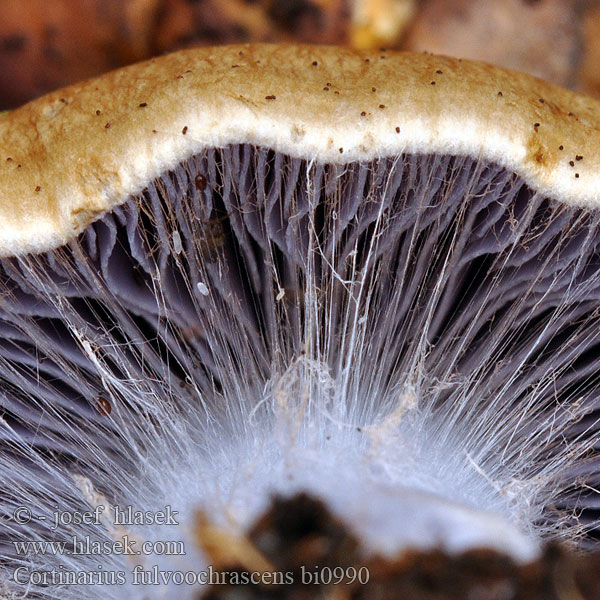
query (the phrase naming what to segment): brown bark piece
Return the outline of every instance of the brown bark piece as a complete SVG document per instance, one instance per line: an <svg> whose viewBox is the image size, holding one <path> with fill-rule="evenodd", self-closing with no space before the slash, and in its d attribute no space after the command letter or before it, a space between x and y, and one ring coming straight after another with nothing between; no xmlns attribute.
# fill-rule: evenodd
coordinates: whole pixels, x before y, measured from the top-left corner
<svg viewBox="0 0 600 600"><path fill-rule="evenodd" d="M149 51L148 31L157 0L44 0L0 0L0 108L8 108L25 102L48 91L146 57Z"/></svg>
<svg viewBox="0 0 600 600"><path fill-rule="evenodd" d="M573 0L463 0L426 0L407 35L404 50L424 51L480 60L535 75L559 85L569 86L579 43L577 4Z"/></svg>
<svg viewBox="0 0 600 600"><path fill-rule="evenodd" d="M578 79L578 87L579 91L595 97L600 98L600 3L594 2L588 11L583 15L583 53L581 61Z"/></svg>

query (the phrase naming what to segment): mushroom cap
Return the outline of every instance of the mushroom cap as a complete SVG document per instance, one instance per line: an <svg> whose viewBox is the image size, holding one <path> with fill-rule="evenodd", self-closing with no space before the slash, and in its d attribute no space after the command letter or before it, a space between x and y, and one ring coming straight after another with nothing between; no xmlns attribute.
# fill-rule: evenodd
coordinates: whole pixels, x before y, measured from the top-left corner
<svg viewBox="0 0 600 600"><path fill-rule="evenodd" d="M357 51L343 48L281 45L240 45L182 51L130 66L45 96L0 117L0 256L44 252L64 244L107 211L143 189L149 181L204 148L243 142L266 147L297 157L332 163L362 161L406 152L466 155L498 163L520 175L531 187L548 196L567 203L594 207L600 202L600 103L529 76L481 63L425 54Z"/></svg>

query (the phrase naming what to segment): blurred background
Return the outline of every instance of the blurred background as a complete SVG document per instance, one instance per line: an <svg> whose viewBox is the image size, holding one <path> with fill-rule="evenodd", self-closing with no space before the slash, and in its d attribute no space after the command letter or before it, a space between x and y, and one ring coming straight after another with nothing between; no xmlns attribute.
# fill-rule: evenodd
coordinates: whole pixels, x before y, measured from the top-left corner
<svg viewBox="0 0 600 600"><path fill-rule="evenodd" d="M566 87L600 98L600 0L0 0L0 110L11 108L59 87L137 61L181 48L250 41L290 41L347 45L359 48L385 47L439 53L483 60L533 74Z"/></svg>

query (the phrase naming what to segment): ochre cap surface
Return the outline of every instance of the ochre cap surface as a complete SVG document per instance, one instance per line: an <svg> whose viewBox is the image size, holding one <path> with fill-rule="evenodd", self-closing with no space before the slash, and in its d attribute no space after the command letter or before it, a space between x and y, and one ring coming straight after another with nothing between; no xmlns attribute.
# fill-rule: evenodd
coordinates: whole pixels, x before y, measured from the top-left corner
<svg viewBox="0 0 600 600"><path fill-rule="evenodd" d="M531 77L484 64L431 55L388 52L364 52L330 47L245 45L183 51L135 65L52 93L0 117L0 255L47 251L68 241L99 216L146 186L149 180L206 147L238 143L261 144L297 157L341 163L409 152L463 154L497 162L521 175L535 190L571 204L595 206L600 202L600 103Z"/></svg>

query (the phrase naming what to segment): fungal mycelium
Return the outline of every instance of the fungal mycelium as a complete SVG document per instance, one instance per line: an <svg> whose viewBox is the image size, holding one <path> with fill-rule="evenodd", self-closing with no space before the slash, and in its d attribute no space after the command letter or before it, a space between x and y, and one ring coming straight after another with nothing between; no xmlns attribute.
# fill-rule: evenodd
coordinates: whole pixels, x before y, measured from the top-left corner
<svg viewBox="0 0 600 600"><path fill-rule="evenodd" d="M0 553L7 598L194 598L204 589L196 577L216 560L210 531L222 540L235 539L266 510L274 493L286 497L302 492L318 499L359 539L365 554L392 556L407 548L439 548L452 553L483 545L525 561L535 556L542 540L558 538L589 545L597 538L600 245L600 105L527 76L480 64L433 56L289 46L240 46L179 52L64 89L0 117L0 484L2 489ZM152 571L171 575L152 586L138 574Z"/></svg>

